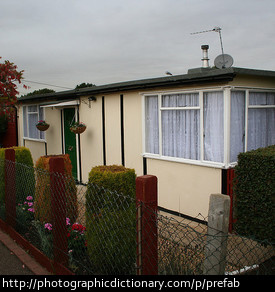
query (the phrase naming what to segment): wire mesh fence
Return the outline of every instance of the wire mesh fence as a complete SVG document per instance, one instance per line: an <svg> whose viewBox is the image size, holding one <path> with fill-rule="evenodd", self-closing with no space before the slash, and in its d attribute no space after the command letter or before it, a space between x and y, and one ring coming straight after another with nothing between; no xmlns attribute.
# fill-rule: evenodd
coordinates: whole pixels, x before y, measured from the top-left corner
<svg viewBox="0 0 275 292"><path fill-rule="evenodd" d="M131 197L94 185L78 185L69 177L63 174L51 174L47 171L0 159L0 218L6 222L9 215L14 217L16 231L20 234L50 259L59 261L76 274L113 274L139 274L146 264L150 271L155 271L161 275L200 275L205 273L206 262L210 260L206 257L209 240L208 235L207 217L199 215L195 221L161 211L147 206ZM226 245L225 267L224 274L231 275L247 273L254 274L274 274L275 258L274 243L262 242L235 234L217 234L213 240L225 241ZM15 199L13 208L8 201L6 183L15 171ZM14 209L14 213L8 213ZM145 254L143 249L148 250Z"/></svg>

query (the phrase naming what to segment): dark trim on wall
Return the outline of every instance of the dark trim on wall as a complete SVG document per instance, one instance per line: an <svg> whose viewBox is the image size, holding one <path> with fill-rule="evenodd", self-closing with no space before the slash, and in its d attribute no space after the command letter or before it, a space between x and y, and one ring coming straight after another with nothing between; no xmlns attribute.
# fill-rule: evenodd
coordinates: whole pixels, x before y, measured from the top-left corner
<svg viewBox="0 0 275 292"><path fill-rule="evenodd" d="M105 98L106 97L102 96L102 137L103 153L103 165L106 165L106 136L105 119Z"/></svg>
<svg viewBox="0 0 275 292"><path fill-rule="evenodd" d="M222 169L221 172L222 170L221 180L222 178L221 185L221 193L223 194L227 194L227 169Z"/></svg>
<svg viewBox="0 0 275 292"><path fill-rule="evenodd" d="M123 94L121 94L120 97L120 114L121 130L121 163L124 167L125 165L125 157L124 140L124 103Z"/></svg>
<svg viewBox="0 0 275 292"><path fill-rule="evenodd" d="M143 157L143 175L147 175L147 161L146 157Z"/></svg>

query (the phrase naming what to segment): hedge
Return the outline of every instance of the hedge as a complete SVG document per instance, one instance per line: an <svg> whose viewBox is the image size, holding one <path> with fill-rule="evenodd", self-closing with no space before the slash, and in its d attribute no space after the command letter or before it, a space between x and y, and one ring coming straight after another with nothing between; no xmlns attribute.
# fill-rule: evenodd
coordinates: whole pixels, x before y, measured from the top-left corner
<svg viewBox="0 0 275 292"><path fill-rule="evenodd" d="M37 160L36 164L37 172L37 176L35 194L35 217L42 222L48 223L52 223L51 200L50 180L49 163L50 158L55 157L61 157L64 159L65 173L65 181L66 207L66 215L70 220L71 222L75 222L78 214L77 203L77 190L75 182L72 175L72 168L71 161L68 154L63 155L56 155L42 156Z"/></svg>
<svg viewBox="0 0 275 292"><path fill-rule="evenodd" d="M89 174L89 180L86 195L86 209L87 245L90 261L93 267L94 273L105 274L131 274L135 273L136 246L136 235L135 231L136 227L135 196L135 179L136 177L135 170L115 165L109 166L98 166L93 168Z"/></svg>
<svg viewBox="0 0 275 292"><path fill-rule="evenodd" d="M234 188L235 206L235 216L237 220L234 227L238 234L248 236L252 236L259 240L267 240L273 243L275 242L275 211L274 207L275 203L275 145L264 148L262 148L244 153L240 153L238 157L238 163L235 169L235 184Z"/></svg>
<svg viewBox="0 0 275 292"><path fill-rule="evenodd" d="M1 161L0 170L0 203L3 204L5 197L5 178L4 169L5 149L15 149L16 173L16 203L23 203L27 196L34 196L35 184L35 179L32 156L30 151L28 148L21 146L15 146L17 147L3 148L0 149L0 157Z"/></svg>

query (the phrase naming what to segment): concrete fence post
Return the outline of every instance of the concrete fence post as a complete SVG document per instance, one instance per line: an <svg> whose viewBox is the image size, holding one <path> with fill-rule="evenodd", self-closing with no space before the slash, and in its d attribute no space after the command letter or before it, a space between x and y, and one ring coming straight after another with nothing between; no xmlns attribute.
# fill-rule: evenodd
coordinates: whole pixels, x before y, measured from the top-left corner
<svg viewBox="0 0 275 292"><path fill-rule="evenodd" d="M15 228L16 224L16 180L15 159L15 150L13 149L5 149L5 205L6 223L12 227Z"/></svg>
<svg viewBox="0 0 275 292"><path fill-rule="evenodd" d="M205 248L204 273L206 275L223 275L225 271L226 260L227 246L228 230L229 222L230 204L230 200L229 196L218 194L211 194L209 204L208 221L208 225L207 240Z"/></svg>
<svg viewBox="0 0 275 292"><path fill-rule="evenodd" d="M137 275L158 275L158 253L157 244L158 240L157 231L157 177L150 175L143 176L136 177L136 193L137 215Z"/></svg>
<svg viewBox="0 0 275 292"><path fill-rule="evenodd" d="M52 225L53 229L53 249L54 261L63 265L67 267L68 261L68 242L67 238L66 215L66 202L65 181L64 172L65 174L64 163L64 159L59 157L54 157L49 159L50 173L51 202L52 213L53 219Z"/></svg>

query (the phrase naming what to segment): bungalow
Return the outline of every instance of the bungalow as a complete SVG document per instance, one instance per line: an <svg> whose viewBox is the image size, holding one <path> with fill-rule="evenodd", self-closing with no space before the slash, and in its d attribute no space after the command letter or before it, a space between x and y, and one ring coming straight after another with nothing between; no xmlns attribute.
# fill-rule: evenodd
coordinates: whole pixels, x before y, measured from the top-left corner
<svg viewBox="0 0 275 292"><path fill-rule="evenodd" d="M31 150L34 160L45 154L69 153L73 166L73 176L81 183L87 182L89 172L93 166L100 165L121 164L136 170L137 175L152 174L158 176L159 206L172 211L195 217L199 214L207 215L209 197L211 193L226 193L227 181L226 171L236 164L238 153L265 146L275 144L275 71L258 70L232 67L220 69L207 67L188 70L187 74L103 85L42 95L21 97L18 104L19 124L18 142ZM83 134L75 134L70 131L70 125L75 121L82 121L87 127ZM36 122L44 118L51 126L46 132L37 131Z"/></svg>

